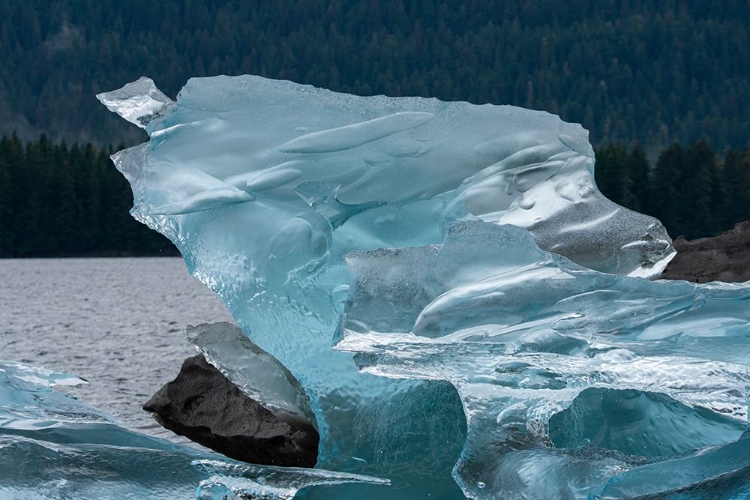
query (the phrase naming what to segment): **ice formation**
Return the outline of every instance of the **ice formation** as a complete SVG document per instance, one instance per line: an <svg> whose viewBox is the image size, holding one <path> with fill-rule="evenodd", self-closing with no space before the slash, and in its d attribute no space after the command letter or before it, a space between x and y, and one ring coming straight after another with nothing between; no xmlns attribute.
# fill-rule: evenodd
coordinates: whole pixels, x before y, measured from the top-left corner
<svg viewBox="0 0 750 500"><path fill-rule="evenodd" d="M192 274L219 294L248 338L283 364L306 391L321 433L319 468L389 478L391 487L358 483L307 490L305 498L473 499L558 498L743 497L748 487L750 448L746 439L750 318L750 285L651 281L674 255L670 240L659 221L615 205L600 194L593 180L594 157L584 129L549 114L512 107L443 102L433 99L350 96L287 82L245 76L191 79L173 103L146 78L98 98L112 110L149 132L150 142L115 154L114 163L130 182L134 193L133 216L169 237L179 247ZM217 348L210 355L217 366L251 381L253 369L234 366L230 349ZM268 402L290 401L281 394L265 394L272 383L255 393ZM288 484L281 471L276 486Z"/></svg>
<svg viewBox="0 0 750 500"><path fill-rule="evenodd" d="M228 498L266 498L270 500L289 500L301 489L309 486L352 482L386 484L380 479L328 471L248 465L125 429L111 417L68 396L53 390L54 386L85 383L76 377L14 362L0 361L0 499L58 500L65 498L80 500L116 499L121 500L170 500L195 497L201 500L224 500Z"/></svg>
<svg viewBox="0 0 750 500"><path fill-rule="evenodd" d="M453 225L444 245L404 249L382 249L348 256L353 284L338 335L338 348L357 353L354 360L363 371L383 376L448 380L459 390L468 422L468 438L455 473L469 498L637 498L708 488L710 498L730 498L734 488L750 493L750 484L736 479L750 473L750 441L742 438L746 426L750 319L748 284L694 284L681 281L669 282L600 273L575 264L564 257L541 251L527 232L516 227L467 222Z"/></svg>
<svg viewBox="0 0 750 500"><path fill-rule="evenodd" d="M284 364L307 391L321 430L320 465L325 468L391 478L390 498L532 498L613 498L664 493L698 487L729 488L718 478L735 476L747 466L741 456L709 471L698 464L744 445L747 381L748 286L650 282L674 253L661 223L613 204L599 193L593 180L593 153L584 129L548 114L510 107L441 102L434 99L349 96L291 83L246 76L192 79L172 103L146 78L100 98L110 109L148 130L150 142L117 154L113 161L133 185L133 216L174 240L194 275L220 294L249 338ZM326 490L326 498L380 497L384 492L359 485ZM672 483L643 479L669 472ZM445 481L452 466L460 492Z"/></svg>
<svg viewBox="0 0 750 500"><path fill-rule="evenodd" d="M255 401L262 402L264 407L279 416L301 419L316 426L315 417L310 406L308 396L291 373L272 356L252 343L237 326L227 323L216 323L187 328L187 337L205 357L207 361L213 365L236 386Z"/></svg>

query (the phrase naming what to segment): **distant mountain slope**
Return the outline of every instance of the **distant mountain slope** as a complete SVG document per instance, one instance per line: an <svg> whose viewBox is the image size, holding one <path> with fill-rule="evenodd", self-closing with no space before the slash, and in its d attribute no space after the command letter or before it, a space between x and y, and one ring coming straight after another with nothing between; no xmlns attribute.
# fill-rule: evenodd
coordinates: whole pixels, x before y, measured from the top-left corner
<svg viewBox="0 0 750 500"><path fill-rule="evenodd" d="M93 96L148 74L172 97L190 76L250 73L291 80L358 94L417 95L475 102L506 103L547 110L591 129L593 144L639 141L651 156L675 141L686 143L705 137L719 150L747 147L750 129L750 4L746 1L657 1L541 0L536 2L479 0L456 2L445 0L293 0L287 1L201 0L3 0L0 11L0 135L16 131L26 140L44 132L54 139L102 144L133 143L143 139L139 132L113 116L97 103Z"/></svg>

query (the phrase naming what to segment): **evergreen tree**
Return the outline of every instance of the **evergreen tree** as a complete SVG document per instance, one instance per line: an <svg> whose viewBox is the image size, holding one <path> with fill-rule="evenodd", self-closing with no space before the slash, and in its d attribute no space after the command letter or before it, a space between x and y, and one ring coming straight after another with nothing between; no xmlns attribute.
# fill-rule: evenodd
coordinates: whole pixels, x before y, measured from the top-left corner
<svg viewBox="0 0 750 500"><path fill-rule="evenodd" d="M17 136L0 138L0 257L38 257L84 255L177 255L176 251L169 241L131 218L128 211L133 202L128 183L112 164L107 151L97 151L91 144L81 148L76 144L70 149L63 143L56 146L45 135L23 147Z"/></svg>
<svg viewBox="0 0 750 500"><path fill-rule="evenodd" d="M597 160L595 169L597 184L603 194L616 203L625 206L633 206L631 173L628 168L628 153L624 146L620 145L611 145L600 150L597 154Z"/></svg>
<svg viewBox="0 0 750 500"><path fill-rule="evenodd" d="M635 144L631 149L628 156L625 168L629 173L631 194L631 201L628 207L638 212L647 213L651 212L650 187L650 180L649 176L650 166L645 152L639 144Z"/></svg>
<svg viewBox="0 0 750 500"><path fill-rule="evenodd" d="M685 235L687 227L685 218L683 216L682 208L679 204L684 198L682 194L682 187L684 182L683 169L685 153L683 147L678 144L674 144L660 154L652 174L650 198L652 209L652 215L660 220L668 230L670 236L674 238L680 235Z"/></svg>
<svg viewBox="0 0 750 500"><path fill-rule="evenodd" d="M723 201L717 205L721 208L721 224L723 229L729 229L734 224L741 221L750 220L750 151L738 151L730 150L727 154L724 162L722 183L723 189Z"/></svg>
<svg viewBox="0 0 750 500"><path fill-rule="evenodd" d="M690 239L711 233L716 224L714 219L716 214L715 208L718 204L717 167L716 154L706 141L702 140L688 148L684 153L682 170L685 174L680 195L676 204L681 212L683 228L683 234Z"/></svg>
<svg viewBox="0 0 750 500"><path fill-rule="evenodd" d="M13 236L12 227L13 213L11 209L11 192L12 188L9 167L5 158L6 139L0 142L0 258L5 258L13 256Z"/></svg>

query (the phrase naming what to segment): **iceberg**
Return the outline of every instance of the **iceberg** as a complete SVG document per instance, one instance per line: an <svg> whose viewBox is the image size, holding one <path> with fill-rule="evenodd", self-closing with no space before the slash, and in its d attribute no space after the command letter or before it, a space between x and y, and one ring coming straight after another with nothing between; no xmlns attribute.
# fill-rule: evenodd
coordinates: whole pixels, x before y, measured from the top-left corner
<svg viewBox="0 0 750 500"><path fill-rule="evenodd" d="M108 108L149 132L150 142L114 154L113 161L132 186L135 218L170 238L180 250L191 274L220 295L248 339L283 365L308 396L310 402L291 401L289 386L232 356L232 350L207 338L197 341L215 366L246 384L245 390L283 411L312 411L320 431L318 468L306 473L336 484L299 493L306 498L474 499L559 498L743 497L748 473L747 421L750 284L696 284L655 280L675 253L660 221L613 204L599 192L593 179L594 155L585 130L547 113L510 107L416 98L360 97L254 76L191 79L173 102L145 78L98 97ZM201 483L199 497L259 483L245 471L218 485ZM299 471L277 470L269 490L296 491ZM348 474L382 477L381 484L339 483ZM201 462L211 473L228 469Z"/></svg>

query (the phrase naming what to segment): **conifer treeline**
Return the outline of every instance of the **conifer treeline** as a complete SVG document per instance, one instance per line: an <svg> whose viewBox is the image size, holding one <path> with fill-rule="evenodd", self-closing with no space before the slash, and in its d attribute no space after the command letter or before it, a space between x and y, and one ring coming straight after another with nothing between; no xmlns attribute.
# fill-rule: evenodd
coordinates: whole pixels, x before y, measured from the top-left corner
<svg viewBox="0 0 750 500"><path fill-rule="evenodd" d="M614 202L637 211L659 218L673 238L682 235L689 239L712 236L732 228L735 223L750 219L750 151L729 151L722 159L705 140L686 147L675 143L660 154L654 165L650 165L642 148L636 145L629 150L621 145L611 145L597 150L595 174L597 184L601 192Z"/></svg>
<svg viewBox="0 0 750 500"><path fill-rule="evenodd" d="M133 199L128 183L114 167L109 157L113 150L101 150L89 145L68 147L65 143L54 145L46 136L24 145L17 136L0 138L0 257L38 257L106 255L177 255L176 251L168 240L134 220L128 213Z"/></svg>
<svg viewBox="0 0 750 500"><path fill-rule="evenodd" d="M168 240L132 219L128 212L132 204L132 194L126 180L114 167L109 157L112 148L104 150L91 146L53 144L46 136L25 145L14 136L0 138L0 257L35 257L113 255L177 255L176 251ZM607 146L597 151L596 180L601 191L616 203L660 218L673 238L681 234L689 238L710 236L732 228L736 222L750 219L750 151L730 151L722 158L703 140L686 148L676 143L663 152L652 168L641 147Z"/></svg>

